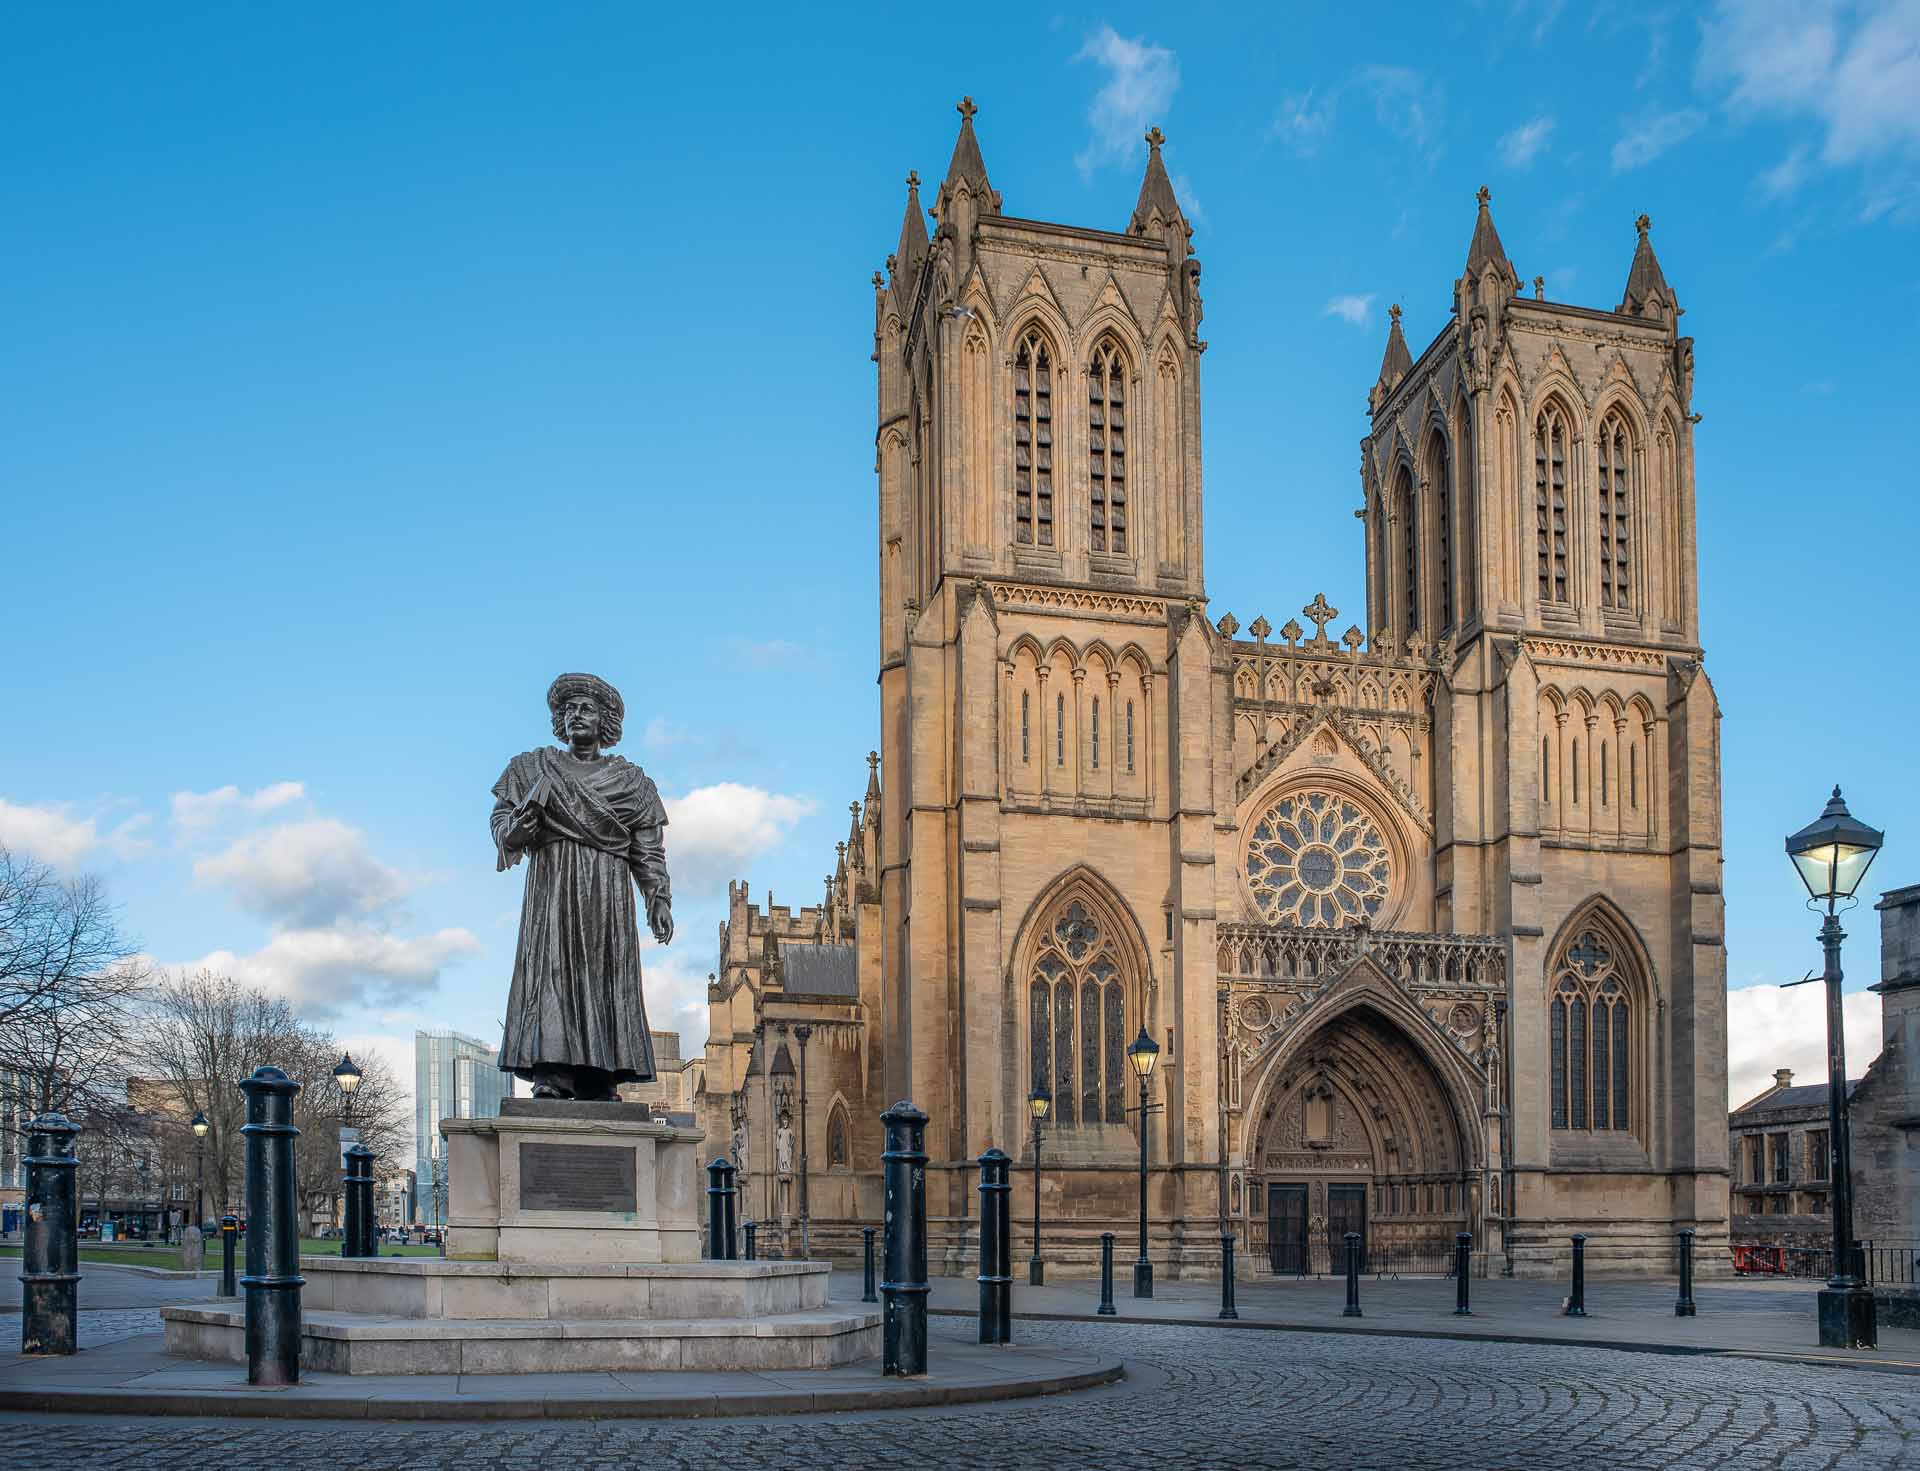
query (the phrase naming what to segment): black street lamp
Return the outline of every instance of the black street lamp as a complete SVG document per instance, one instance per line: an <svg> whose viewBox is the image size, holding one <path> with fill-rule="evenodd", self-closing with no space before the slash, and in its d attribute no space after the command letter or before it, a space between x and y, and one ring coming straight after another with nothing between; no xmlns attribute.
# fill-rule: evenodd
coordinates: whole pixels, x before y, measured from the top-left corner
<svg viewBox="0 0 1920 1471"><path fill-rule="evenodd" d="M196 1140L196 1192L193 1224L198 1229L204 1230L204 1144L210 1129L210 1124L203 1111L196 1110L190 1125Z"/></svg>
<svg viewBox="0 0 1920 1471"><path fill-rule="evenodd" d="M1842 1011L1840 950L1844 935L1836 916L1838 902L1851 899L1883 842L1884 835L1852 818L1837 786L1819 818L1785 840L1786 851L1811 895L1810 908L1825 902L1827 912L1819 936L1824 948L1829 1072L1829 1137L1833 1247L1832 1276L1818 1295L1819 1340L1822 1346L1868 1348L1877 1346L1876 1310L1871 1288L1854 1270L1850 1128Z"/></svg>
<svg viewBox="0 0 1920 1471"><path fill-rule="evenodd" d="M1139 1257L1134 1266L1133 1295L1137 1298L1151 1298L1153 1294L1153 1275L1148 1253L1148 1133L1150 1114L1159 1108L1149 1103L1149 1083L1161 1049L1149 1035L1143 1022L1139 1037L1128 1047L1127 1056L1139 1079L1140 1100Z"/></svg>
<svg viewBox="0 0 1920 1471"><path fill-rule="evenodd" d="M1050 1110L1051 1096L1043 1083L1037 1083L1028 1099L1033 1131L1033 1176L1034 1210L1033 1243L1029 1266L1029 1281L1031 1286L1041 1286L1044 1282L1044 1266L1041 1255L1041 1161L1042 1125Z"/></svg>
<svg viewBox="0 0 1920 1471"><path fill-rule="evenodd" d="M333 1080L342 1097L343 1103L340 1128L342 1134L353 1127L351 1121L353 1098L363 1078L363 1072L354 1062L349 1053L343 1053L341 1060L332 1071ZM337 1218L344 1229L344 1210L337 1210Z"/></svg>
<svg viewBox="0 0 1920 1471"><path fill-rule="evenodd" d="M802 1260L810 1260L810 1232L808 1126L807 1045L813 1030L808 1024L796 1026L794 1033L799 1045L799 1100L800 1104L799 1153L799 1208Z"/></svg>

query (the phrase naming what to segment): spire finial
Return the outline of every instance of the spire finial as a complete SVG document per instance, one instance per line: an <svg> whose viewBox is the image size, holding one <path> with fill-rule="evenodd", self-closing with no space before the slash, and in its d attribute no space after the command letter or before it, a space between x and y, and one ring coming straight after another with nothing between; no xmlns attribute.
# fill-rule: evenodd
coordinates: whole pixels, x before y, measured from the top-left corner
<svg viewBox="0 0 1920 1471"><path fill-rule="evenodd" d="M1645 237L1649 232L1651 224L1650 216L1642 212L1635 221L1636 230L1641 237Z"/></svg>
<svg viewBox="0 0 1920 1471"><path fill-rule="evenodd" d="M1152 149L1158 150L1166 140L1164 135L1158 125L1153 125L1145 136L1145 141L1147 141Z"/></svg>
<svg viewBox="0 0 1920 1471"><path fill-rule="evenodd" d="M1393 327L1398 328L1402 315L1402 308L1400 304L1396 303L1390 306L1389 313Z"/></svg>
<svg viewBox="0 0 1920 1471"><path fill-rule="evenodd" d="M966 121L970 121L978 110L970 96L964 96L955 108Z"/></svg>
<svg viewBox="0 0 1920 1471"><path fill-rule="evenodd" d="M917 190L920 185L920 178L916 170L910 170L906 180L907 185L910 190Z"/></svg>
<svg viewBox="0 0 1920 1471"><path fill-rule="evenodd" d="M1533 280L1536 300L1543 300L1545 280L1544 276L1538 275Z"/></svg>
<svg viewBox="0 0 1920 1471"><path fill-rule="evenodd" d="M1476 197L1479 207L1484 210L1489 207L1491 195L1488 186L1483 185L1477 190Z"/></svg>

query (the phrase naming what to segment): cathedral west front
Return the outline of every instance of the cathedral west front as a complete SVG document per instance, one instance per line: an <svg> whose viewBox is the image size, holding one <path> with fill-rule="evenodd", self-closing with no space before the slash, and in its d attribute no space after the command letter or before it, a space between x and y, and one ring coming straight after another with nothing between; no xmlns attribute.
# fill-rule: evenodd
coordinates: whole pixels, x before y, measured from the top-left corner
<svg viewBox="0 0 1920 1471"><path fill-rule="evenodd" d="M1161 1047L1146 1114L1151 1254L1162 1276L1216 1270L1223 1228L1261 1270L1319 1269L1350 1230L1385 1261L1439 1251L1468 1230L1496 1274L1556 1275L1583 1231L1591 1270L1669 1270L1678 1229L1695 1228L1708 1261L1727 1230L1725 987L1717 705L1699 648L1689 339L1642 217L1621 300L1608 309L1549 302L1517 278L1482 190L1444 328L1415 356L1395 309L1362 448L1359 513L1367 607L1343 614L1309 589L1275 593L1281 624L1211 608L1204 575L1200 268L1154 132L1135 212L1115 230L1030 220L1003 211L964 100L955 152L928 205L910 177L900 238L875 286L879 739L818 906L759 905L734 884L711 989L701 1121L743 1164L743 1211L774 1251L850 1252L881 1215L879 1113L904 1097L929 1113L928 1215L937 1269L973 1271L979 1154L995 1145L1014 1157L1015 1256L1029 1252L1033 1095L1048 1098L1040 1192L1046 1257L1056 1269L1091 1266L1106 1229L1132 1254L1143 1114L1126 1051L1143 1030Z"/></svg>

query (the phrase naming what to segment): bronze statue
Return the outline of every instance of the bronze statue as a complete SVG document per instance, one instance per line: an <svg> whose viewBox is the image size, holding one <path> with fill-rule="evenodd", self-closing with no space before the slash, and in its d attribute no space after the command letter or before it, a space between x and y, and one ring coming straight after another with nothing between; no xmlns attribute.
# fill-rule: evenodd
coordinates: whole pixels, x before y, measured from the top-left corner
<svg viewBox="0 0 1920 1471"><path fill-rule="evenodd" d="M652 1080L654 1061L641 988L640 938L633 887L638 886L653 936L663 945L672 939L671 896L663 840L667 816L654 784L638 766L604 752L620 740L625 706L617 690L592 674L569 673L556 678L546 695L554 733L567 747L544 747L515 756L495 786L491 824L500 872L530 856L512 984L498 1066L534 1084L534 1097L602 1101L615 1099L617 1084Z"/></svg>

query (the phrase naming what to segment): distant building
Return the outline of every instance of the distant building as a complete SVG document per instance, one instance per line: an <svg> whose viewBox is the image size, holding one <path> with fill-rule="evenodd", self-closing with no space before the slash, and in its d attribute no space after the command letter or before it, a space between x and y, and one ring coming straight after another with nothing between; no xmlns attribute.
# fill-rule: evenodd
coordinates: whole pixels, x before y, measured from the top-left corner
<svg viewBox="0 0 1920 1471"><path fill-rule="evenodd" d="M1920 1242L1920 1066L1913 1061L1920 1048L1920 885L1886 892L1876 906L1881 915L1881 981L1872 988L1882 999L1882 1048L1862 1075L1849 1082L1855 1236L1889 1248ZM1729 1118L1733 1241L1822 1248L1831 1244L1831 1144L1827 1082L1794 1085L1791 1071L1778 1070L1773 1087L1733 1111Z"/></svg>
<svg viewBox="0 0 1920 1471"><path fill-rule="evenodd" d="M655 1030L651 1032L655 1063L655 1076L652 1082L621 1085L618 1092L625 1101L648 1103L656 1115L684 1115L690 1120L696 1106L695 1099L704 1078L704 1056L686 1060L681 1056L680 1035L676 1032Z"/></svg>
<svg viewBox="0 0 1920 1471"><path fill-rule="evenodd" d="M445 1169L439 1125L444 1118L485 1118L499 1115L501 1101L510 1091L506 1076L497 1068L497 1051L478 1040L451 1030L416 1031L416 1174L418 1185L414 1195L415 1220L435 1225L445 1218Z"/></svg>

